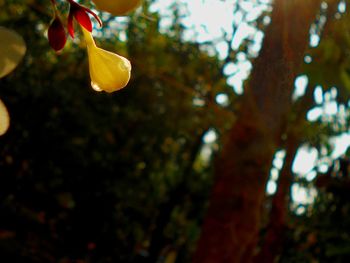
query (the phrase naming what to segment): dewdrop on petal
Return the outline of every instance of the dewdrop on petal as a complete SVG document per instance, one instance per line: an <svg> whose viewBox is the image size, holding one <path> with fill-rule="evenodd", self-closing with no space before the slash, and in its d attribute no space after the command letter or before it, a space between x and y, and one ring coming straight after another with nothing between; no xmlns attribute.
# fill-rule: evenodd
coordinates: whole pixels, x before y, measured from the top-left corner
<svg viewBox="0 0 350 263"><path fill-rule="evenodd" d="M104 91L97 85L99 84L97 84L92 81L91 80L91 85L92 89L98 92Z"/></svg>
<svg viewBox="0 0 350 263"><path fill-rule="evenodd" d="M0 136L4 134L5 134L9 127L10 123L10 118L6 107L2 101L0 99Z"/></svg>
<svg viewBox="0 0 350 263"><path fill-rule="evenodd" d="M131 73L131 65L129 61L125 58L121 56L111 52L102 49L97 47L90 32L83 28L82 29L87 47L88 56L89 62L89 68L91 80L91 84L92 88L96 91L105 91L109 93L119 90L125 87L128 83L130 79Z"/></svg>

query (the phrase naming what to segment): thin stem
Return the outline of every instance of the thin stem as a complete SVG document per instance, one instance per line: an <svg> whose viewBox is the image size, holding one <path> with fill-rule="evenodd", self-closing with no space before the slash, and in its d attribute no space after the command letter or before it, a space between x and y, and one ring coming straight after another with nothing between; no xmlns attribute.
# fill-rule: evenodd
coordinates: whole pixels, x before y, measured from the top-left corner
<svg viewBox="0 0 350 263"><path fill-rule="evenodd" d="M54 13L54 17L58 17L58 12L56 0L51 0L51 2L53 9Z"/></svg>

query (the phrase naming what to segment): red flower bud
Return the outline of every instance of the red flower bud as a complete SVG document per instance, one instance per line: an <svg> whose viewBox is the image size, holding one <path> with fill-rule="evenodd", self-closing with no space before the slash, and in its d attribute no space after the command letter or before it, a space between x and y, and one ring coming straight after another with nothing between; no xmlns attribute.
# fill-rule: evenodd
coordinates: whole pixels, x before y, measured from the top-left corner
<svg viewBox="0 0 350 263"><path fill-rule="evenodd" d="M66 41L66 35L64 27L61 21L57 15L56 15L54 19L50 25L48 31L48 38L50 46L56 51L62 50L65 45Z"/></svg>
<svg viewBox="0 0 350 263"><path fill-rule="evenodd" d="M88 31L91 32L92 30L92 25L91 20L88 14L88 13L92 15L98 22L101 27L102 23L98 16L88 8L84 7L77 3L72 0L68 0L70 4L70 9L68 17L68 21L67 28L68 26L68 31L72 38L74 38L74 34L73 17L77 20L78 23Z"/></svg>

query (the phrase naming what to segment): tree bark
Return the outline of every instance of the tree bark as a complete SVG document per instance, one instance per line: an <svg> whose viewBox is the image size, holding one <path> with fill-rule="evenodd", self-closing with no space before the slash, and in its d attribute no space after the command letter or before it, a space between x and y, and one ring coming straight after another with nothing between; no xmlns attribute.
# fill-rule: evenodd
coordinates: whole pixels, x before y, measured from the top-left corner
<svg viewBox="0 0 350 263"><path fill-rule="evenodd" d="M266 227L267 230L265 235L262 239L262 244L259 253L254 256L253 262L258 263L269 263L274 262L281 253L283 249L285 234L287 227L287 217L289 209L288 206L290 202L290 191L293 181L292 167L298 148L302 143L304 139L303 128L307 122L305 116L308 110L312 109L313 101L313 94L316 87L309 85L304 96L293 105L294 111L296 118L293 122L286 124L288 136L285 145L286 155L282 169L277 183L278 187L276 192L272 199L269 221Z"/></svg>
<svg viewBox="0 0 350 263"><path fill-rule="evenodd" d="M290 190L293 180L292 165L296 155L300 142L297 138L291 136L288 140L286 150L286 156L283 167L280 174L278 182L278 187L276 192L272 199L272 205L270 213L270 219L267 225L267 231L263 240L263 243L259 253L254 259L254 263L270 263L275 262L276 258L281 254L283 247L287 225L288 208L290 196Z"/></svg>
<svg viewBox="0 0 350 263"><path fill-rule="evenodd" d="M230 131L227 140L224 144L221 157L216 164L216 177L211 196L209 208L202 229L202 234L199 240L193 263L244 263L251 262L258 235L261 213L261 206L264 199L266 182L268 177L273 156L281 137L283 120L290 111L294 81L303 60L303 55L309 39L309 28L319 10L320 0L275 0L272 16L272 22L267 30L260 55L256 60L249 84L245 92L237 120Z"/></svg>

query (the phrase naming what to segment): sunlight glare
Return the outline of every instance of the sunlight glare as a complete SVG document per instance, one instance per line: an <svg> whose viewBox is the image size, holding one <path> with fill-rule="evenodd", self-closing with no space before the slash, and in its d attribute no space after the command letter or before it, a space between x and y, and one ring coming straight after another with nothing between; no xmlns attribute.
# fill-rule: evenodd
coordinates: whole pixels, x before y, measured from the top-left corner
<svg viewBox="0 0 350 263"><path fill-rule="evenodd" d="M312 204L317 195L317 191L313 188L309 188L298 185L300 184L294 183L292 186L292 191L291 189L292 195L292 199L295 204L303 205Z"/></svg>
<svg viewBox="0 0 350 263"><path fill-rule="evenodd" d="M315 107L313 108L307 112L307 120L311 122L315 122L316 121L322 116L323 112L322 108L320 107Z"/></svg>
<svg viewBox="0 0 350 263"><path fill-rule="evenodd" d="M218 104L224 106L228 106L229 104L229 99L227 95L228 94L221 93L217 95L215 99Z"/></svg>
<svg viewBox="0 0 350 263"><path fill-rule="evenodd" d="M274 167L274 168L271 169L270 176L270 180L277 181L279 176L279 171L278 169Z"/></svg>
<svg viewBox="0 0 350 263"><path fill-rule="evenodd" d="M270 195L276 194L275 193L277 190L277 186L276 182L275 182L271 180L267 183L266 190L266 192Z"/></svg>
<svg viewBox="0 0 350 263"><path fill-rule="evenodd" d="M333 150L331 156L333 159L337 159L338 158L345 153L348 148L349 146L350 148L350 133L345 133L338 136L332 137L330 140L331 145L333 146Z"/></svg>
<svg viewBox="0 0 350 263"><path fill-rule="evenodd" d="M316 148L312 147L303 146L298 149L298 150L294 161L292 167L292 169L295 174L299 174L303 176L310 172L315 167L318 156L318 152Z"/></svg>
<svg viewBox="0 0 350 263"><path fill-rule="evenodd" d="M203 139L206 144L214 143L217 139L217 132L216 134L215 130L211 129L209 129L205 134Z"/></svg>
<svg viewBox="0 0 350 263"><path fill-rule="evenodd" d="M305 93L308 83L308 77L305 75L300 75L302 76L298 76L295 81L295 88L294 93L292 98L293 100L294 101L303 96Z"/></svg>
<svg viewBox="0 0 350 263"><path fill-rule="evenodd" d="M323 102L323 91L321 86L317 86L315 89L314 94L314 98L316 103L318 104L322 104Z"/></svg>

